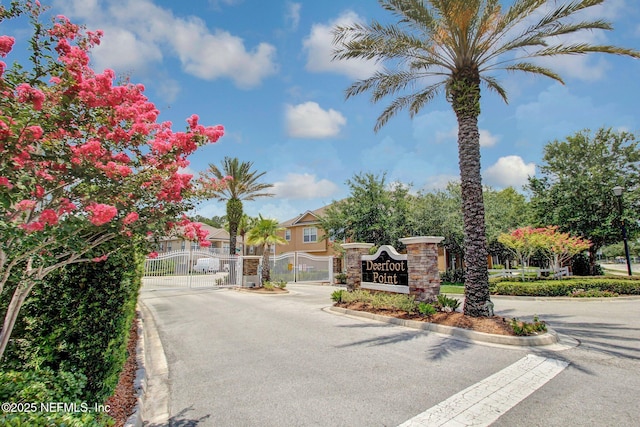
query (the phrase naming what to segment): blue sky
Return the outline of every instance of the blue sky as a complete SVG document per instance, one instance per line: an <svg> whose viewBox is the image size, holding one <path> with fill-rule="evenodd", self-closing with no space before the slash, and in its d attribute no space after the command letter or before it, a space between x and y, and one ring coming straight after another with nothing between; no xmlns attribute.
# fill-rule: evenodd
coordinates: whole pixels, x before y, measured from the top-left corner
<svg viewBox="0 0 640 427"><path fill-rule="evenodd" d="M198 114L203 125L223 124L227 134L217 143L201 150L191 158L190 172L196 173L228 156L253 162L255 170L267 172L263 181L275 184L275 197L245 203L245 212L256 217L258 213L283 221L349 195L344 182L358 172L386 173L389 180L412 184L415 190L441 188L458 176L455 117L442 95L412 120L403 112L375 134L372 127L386 103L371 104L367 94L345 101L344 91L352 81L370 75L376 64L347 61L331 62L331 28L337 23L388 21L392 18L373 0L47 0L40 1L52 5L52 14L63 14L92 30L101 29L106 33L100 46L92 54L92 66L99 71L107 67L146 86L146 94L161 110L161 119L171 121L177 131L183 129L187 116ZM483 91L480 126L483 183L499 189L512 185L520 190L528 175L535 175L545 144L587 128L609 127L636 132L640 127L637 111L640 92L640 61L624 57L593 55L558 59L545 63L564 76L565 87L545 78L516 74L496 74L509 94L508 106L495 94ZM604 6L592 9L588 15L611 20L615 31L584 33L581 40L640 49L640 4L635 0L607 0ZM25 29L16 22L5 25L1 32L16 37L16 49L25 48ZM224 215L225 208L222 202L209 201L201 204L197 212L205 216Z"/></svg>

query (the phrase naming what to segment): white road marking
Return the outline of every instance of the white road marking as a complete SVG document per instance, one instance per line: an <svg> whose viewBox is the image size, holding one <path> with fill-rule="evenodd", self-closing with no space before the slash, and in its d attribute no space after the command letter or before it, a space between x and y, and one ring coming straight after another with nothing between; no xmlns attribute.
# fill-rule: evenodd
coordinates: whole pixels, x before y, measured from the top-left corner
<svg viewBox="0 0 640 427"><path fill-rule="evenodd" d="M403 423L398 427L429 427L444 426L451 427L488 426L513 407L523 400L558 374L568 366L568 362L529 354L522 359L491 376L473 385L426 411Z"/></svg>

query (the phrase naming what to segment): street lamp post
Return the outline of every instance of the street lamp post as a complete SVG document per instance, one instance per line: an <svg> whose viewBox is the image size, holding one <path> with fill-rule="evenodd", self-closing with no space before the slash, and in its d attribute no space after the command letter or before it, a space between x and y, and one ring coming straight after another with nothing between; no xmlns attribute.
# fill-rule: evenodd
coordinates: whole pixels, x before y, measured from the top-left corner
<svg viewBox="0 0 640 427"><path fill-rule="evenodd" d="M632 276L631 265L628 245L627 238L626 228L625 223L623 218L622 197L623 192L624 188L620 186L615 186L612 190L614 194L618 200L618 205L621 224L622 233L624 245L627 267L628 276Z"/></svg>

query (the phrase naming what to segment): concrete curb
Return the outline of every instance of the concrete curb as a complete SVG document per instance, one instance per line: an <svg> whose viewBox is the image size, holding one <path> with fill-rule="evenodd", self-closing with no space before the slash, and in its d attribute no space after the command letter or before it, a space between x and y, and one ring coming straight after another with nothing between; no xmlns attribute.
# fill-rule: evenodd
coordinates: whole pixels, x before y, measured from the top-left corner
<svg viewBox="0 0 640 427"><path fill-rule="evenodd" d="M143 325L142 342L142 354L138 356L142 366L141 393L138 399L138 426L145 425L169 425L169 372L165 354L154 321L153 312L139 299L138 307L142 314L141 321Z"/></svg>
<svg viewBox="0 0 640 427"><path fill-rule="evenodd" d="M400 319L371 313L330 306L327 310L337 313L374 320L386 323L398 325L415 329L425 330L479 342L494 344L529 347L553 345L558 343L558 334L549 328L546 333L541 335L520 337L512 336L489 334L470 330L431 323L404 319Z"/></svg>

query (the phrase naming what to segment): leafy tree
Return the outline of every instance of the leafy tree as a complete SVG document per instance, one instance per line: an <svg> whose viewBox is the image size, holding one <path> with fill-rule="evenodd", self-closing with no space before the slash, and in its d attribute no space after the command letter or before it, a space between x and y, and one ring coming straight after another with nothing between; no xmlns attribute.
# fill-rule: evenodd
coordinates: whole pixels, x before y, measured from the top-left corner
<svg viewBox="0 0 640 427"><path fill-rule="evenodd" d="M411 230L414 235L436 235L445 237L443 244L449 253L462 260L464 251L463 221L460 207L462 203L461 187L459 183L450 182L444 190L438 190L426 193L420 193L411 204ZM503 245L498 242L497 238L500 234L529 223L530 212L527 201L524 196L511 187L499 191L485 186L483 193L486 212L487 236L489 247L489 253L504 258L507 252Z"/></svg>
<svg viewBox="0 0 640 427"><path fill-rule="evenodd" d="M619 185L627 189L624 195L625 207L623 217L630 235L634 236L638 231L637 219L640 215L640 167L640 148L636 138L632 133L614 131L610 129L600 129L594 133L587 130L582 130L562 141L554 141L545 146L539 177L530 177L529 188L532 194L531 203L536 222L542 225L556 225L562 231L591 240L590 257L590 267L593 274L595 270L595 255L601 247L621 240L619 211L616 198L612 192L612 188Z"/></svg>
<svg viewBox="0 0 640 427"><path fill-rule="evenodd" d="M212 188L207 196L228 202L226 203L226 217L229 225L230 243L229 254L236 255L236 240L238 233L238 229L243 213L243 206L242 201L249 201L254 200L259 197L269 197L274 195L264 191L274 186L273 184L259 183L258 181L266 172L259 173L251 170L254 162L240 162L238 158L225 157L221 168L211 164L206 172L202 173L201 178L219 180L227 179L227 185L223 188Z"/></svg>
<svg viewBox="0 0 640 427"><path fill-rule="evenodd" d="M203 127L195 114L189 118L187 132L173 132L169 123L157 123L159 111L143 94L143 87L126 82L116 86L114 71L106 70L100 75L89 67L89 49L99 42L100 32L83 32L63 16L58 16L50 29L38 22L42 9L38 2L29 2L23 11L28 10L32 27L30 67L23 67L17 63L6 69L4 61L0 63L0 246L0 296L10 300L4 311L4 321L0 334L0 359L3 354L22 306L33 288L42 284L44 278L67 265L85 262L102 262L119 247L103 249L105 244L123 235L142 244L149 243L148 235L164 236L177 226L186 238L206 244L206 232L180 216L192 207L198 190L188 175L179 173L180 168L188 164L187 157L200 146L218 140L224 133L222 126ZM10 55L14 41L13 37L0 36L0 58ZM0 7L0 21L16 13L18 2L11 2L12 13ZM220 181L203 181L210 188L220 188Z"/></svg>
<svg viewBox="0 0 640 427"><path fill-rule="evenodd" d="M447 185L446 189L423 193L419 193L411 205L411 217L412 223L411 228L413 235L428 235L441 236L445 238L442 243L449 253L461 260L463 256L463 223L461 209L461 202L460 185L453 182Z"/></svg>
<svg viewBox="0 0 640 427"><path fill-rule="evenodd" d="M285 244L288 242L278 234L285 229L278 227L278 221L274 219L263 218L260 214L254 225L247 234L247 242L252 245L263 245L262 282L270 281L270 269L269 256L271 245L278 244Z"/></svg>
<svg viewBox="0 0 640 427"><path fill-rule="evenodd" d="M246 242L245 238L248 232L254 227L258 220L258 218L253 217L243 214L239 222L238 227L238 234L241 238L243 245L243 255L246 255Z"/></svg>
<svg viewBox="0 0 640 427"><path fill-rule="evenodd" d="M196 215L192 217L192 221L203 223L215 228L224 228L226 221L226 216L214 216L210 218L205 217L200 215Z"/></svg>
<svg viewBox="0 0 640 427"><path fill-rule="evenodd" d="M378 175L370 173L360 173L345 182L350 190L350 196L329 206L320 220L321 227L325 230L327 236L338 240L373 243L374 245L391 244L398 248L402 246L398 239L409 235L407 227L408 206L407 199L409 190L407 186L395 184L388 188L386 174Z"/></svg>
<svg viewBox="0 0 640 427"><path fill-rule="evenodd" d="M481 177L478 119L480 112L481 82L507 101L507 94L496 78L487 73L497 70L518 71L546 76L562 83L561 77L550 69L530 61L535 58L598 52L640 57L639 51L611 46L567 41L562 37L594 29L610 30L612 25L600 19L574 19L575 15L586 9L601 4L605 0L577 0L567 4L544 0L517 0L503 13L500 0L379 0L382 7L397 17L399 23L387 25L374 21L368 25L337 26L334 32L335 59L373 59L390 64L394 67L378 71L371 77L354 83L345 91L348 98L371 90L373 103L389 96L396 97L378 118L375 129L379 129L400 110L408 109L411 116L415 115L440 92L444 92L458 119L458 145L464 221L466 277L464 313L473 316L491 315L487 266L487 247ZM418 91L398 95L416 87Z"/></svg>

